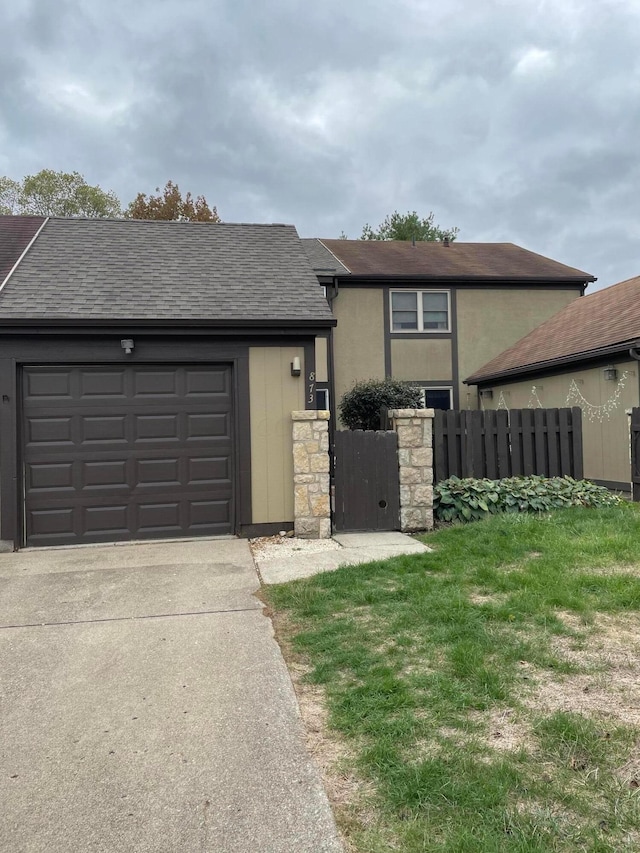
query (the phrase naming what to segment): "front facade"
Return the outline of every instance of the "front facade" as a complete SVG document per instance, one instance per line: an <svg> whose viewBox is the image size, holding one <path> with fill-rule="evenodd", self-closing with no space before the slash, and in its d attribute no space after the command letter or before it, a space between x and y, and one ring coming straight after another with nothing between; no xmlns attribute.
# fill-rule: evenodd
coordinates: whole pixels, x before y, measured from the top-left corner
<svg viewBox="0 0 640 853"><path fill-rule="evenodd" d="M479 406L489 409L581 407L583 415L584 476L603 485L628 492L631 479L629 421L628 410L640 404L640 276L599 291L571 304L465 379L472 394L476 392Z"/></svg>
<svg viewBox="0 0 640 853"><path fill-rule="evenodd" d="M438 408L477 408L477 394L464 384L464 378L580 295L593 277L510 244L408 243L379 241L302 240L321 284L325 286L337 325L332 335L333 399L337 402L356 381L391 376L424 388L426 406Z"/></svg>
<svg viewBox="0 0 640 853"><path fill-rule="evenodd" d="M295 232L292 227L90 220L44 220L29 222L9 216L0 220L0 265L9 266L0 293L0 537L5 548L203 535L255 535L293 527L294 510L291 411L315 407L316 338L321 359L333 320Z"/></svg>

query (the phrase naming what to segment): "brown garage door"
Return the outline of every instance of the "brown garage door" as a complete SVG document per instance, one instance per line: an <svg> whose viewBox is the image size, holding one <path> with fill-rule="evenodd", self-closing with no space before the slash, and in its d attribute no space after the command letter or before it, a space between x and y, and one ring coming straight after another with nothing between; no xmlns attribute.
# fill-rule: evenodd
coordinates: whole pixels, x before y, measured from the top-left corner
<svg viewBox="0 0 640 853"><path fill-rule="evenodd" d="M233 532L233 447L231 369L225 366L70 366L25 368L23 375L23 449L26 545L47 545L167 537L224 534Z"/></svg>

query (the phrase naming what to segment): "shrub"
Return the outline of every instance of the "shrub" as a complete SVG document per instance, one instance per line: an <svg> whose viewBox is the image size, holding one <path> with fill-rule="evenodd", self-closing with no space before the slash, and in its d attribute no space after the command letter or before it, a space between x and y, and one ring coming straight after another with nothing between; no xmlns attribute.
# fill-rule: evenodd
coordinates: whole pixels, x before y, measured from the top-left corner
<svg viewBox="0 0 640 853"><path fill-rule="evenodd" d="M342 423L351 430L358 429L364 429L375 430L379 428L381 408L423 408L421 389L411 386L405 382L396 379L388 378L383 380L369 380L356 383L351 390L345 393L340 402L338 408Z"/></svg>
<svg viewBox="0 0 640 853"><path fill-rule="evenodd" d="M570 477L546 478L542 476L515 477L498 480L465 478L461 479L454 476L434 486L434 513L436 518L443 521L470 521L484 518L490 514L502 512L538 512L570 506L607 507L619 504L622 498L587 480L576 480Z"/></svg>

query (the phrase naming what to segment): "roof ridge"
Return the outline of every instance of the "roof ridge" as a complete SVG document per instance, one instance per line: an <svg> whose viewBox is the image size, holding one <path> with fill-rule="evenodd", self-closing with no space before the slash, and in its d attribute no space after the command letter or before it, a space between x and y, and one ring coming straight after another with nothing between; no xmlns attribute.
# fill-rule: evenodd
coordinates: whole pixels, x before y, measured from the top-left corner
<svg viewBox="0 0 640 853"><path fill-rule="evenodd" d="M164 225L166 226L173 225L177 226L182 225L239 227L282 228L295 228L295 224L289 223L222 222L207 222L192 220L171 220L149 219L137 219L106 217L73 217L51 216L48 219L55 221L79 223L131 223Z"/></svg>

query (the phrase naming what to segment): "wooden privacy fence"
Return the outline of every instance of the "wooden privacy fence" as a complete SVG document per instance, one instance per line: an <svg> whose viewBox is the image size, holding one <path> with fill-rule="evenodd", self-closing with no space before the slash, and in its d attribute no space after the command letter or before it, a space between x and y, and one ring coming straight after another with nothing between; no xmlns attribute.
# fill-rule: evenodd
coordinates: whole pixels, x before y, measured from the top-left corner
<svg viewBox="0 0 640 853"><path fill-rule="evenodd" d="M436 411L434 421L434 482L439 482L451 476L497 479L519 475L571 476L580 480L583 476L583 458L581 408L575 407L558 409L525 409L474 411Z"/></svg>
<svg viewBox="0 0 640 853"><path fill-rule="evenodd" d="M632 478L632 499L635 501L640 501L640 408L635 407L631 411L631 420L630 424L631 434L631 456Z"/></svg>

